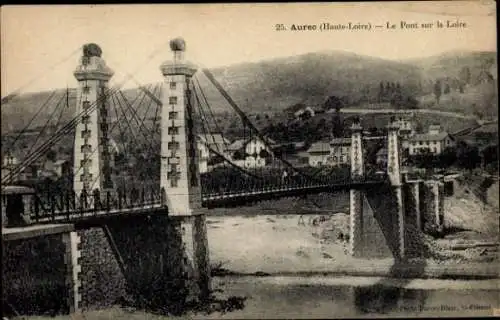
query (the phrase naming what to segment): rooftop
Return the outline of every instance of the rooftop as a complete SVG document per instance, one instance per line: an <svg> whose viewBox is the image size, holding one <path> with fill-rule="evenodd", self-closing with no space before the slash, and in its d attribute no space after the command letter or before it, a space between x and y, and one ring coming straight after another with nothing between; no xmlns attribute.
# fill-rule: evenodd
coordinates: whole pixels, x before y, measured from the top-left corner
<svg viewBox="0 0 500 320"><path fill-rule="evenodd" d="M309 153L320 153L329 154L330 152L330 142L320 141L312 144L311 147L306 151Z"/></svg>
<svg viewBox="0 0 500 320"><path fill-rule="evenodd" d="M445 138L449 136L447 132L441 132L437 134L416 134L408 140L413 141L441 141L445 139Z"/></svg>
<svg viewBox="0 0 500 320"><path fill-rule="evenodd" d="M231 142L227 139L222 136L222 134L218 133L211 133L203 135L198 135L198 138L205 143L212 144L230 144Z"/></svg>
<svg viewBox="0 0 500 320"><path fill-rule="evenodd" d="M240 150L245 146L247 140L243 139L238 139L240 140L236 140L227 147L227 150L231 151L235 151Z"/></svg>
<svg viewBox="0 0 500 320"><path fill-rule="evenodd" d="M334 138L330 141L330 145L351 145L351 138Z"/></svg>

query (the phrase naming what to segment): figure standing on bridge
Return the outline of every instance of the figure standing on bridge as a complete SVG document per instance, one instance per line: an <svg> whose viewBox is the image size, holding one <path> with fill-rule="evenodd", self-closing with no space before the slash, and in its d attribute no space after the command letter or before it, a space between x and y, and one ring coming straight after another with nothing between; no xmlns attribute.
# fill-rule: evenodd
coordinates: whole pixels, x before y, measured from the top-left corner
<svg viewBox="0 0 500 320"><path fill-rule="evenodd" d="M282 179L282 183L285 183L287 180L288 174L286 168L283 172Z"/></svg>

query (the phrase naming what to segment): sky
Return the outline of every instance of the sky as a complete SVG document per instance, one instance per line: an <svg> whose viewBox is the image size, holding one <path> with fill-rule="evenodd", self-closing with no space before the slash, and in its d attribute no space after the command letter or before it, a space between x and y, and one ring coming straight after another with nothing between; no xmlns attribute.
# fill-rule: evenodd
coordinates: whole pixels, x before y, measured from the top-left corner
<svg viewBox="0 0 500 320"><path fill-rule="evenodd" d="M186 58L201 67L215 67L320 51L339 50L394 60L423 57L457 50L496 51L496 14L494 1L428 1L424 2L371 3L219 4L152 5L87 5L1 6L1 86L2 97L15 91L28 92L76 86L73 71L78 63L82 45L91 42L99 44L103 51L102 57L115 72L111 85L121 83L130 72L134 76L124 84L124 88L162 81L159 67L162 62L172 58L168 42L179 35L187 42ZM372 30L290 31L291 24L300 25L309 24L318 26L326 21L333 25L352 23L372 24ZM435 27L429 29L403 30L399 28L401 21L422 23L433 22ZM465 28L435 28L436 20L467 23ZM390 30L384 28L387 22L398 25L398 29ZM276 24L284 24L288 31L276 31ZM384 25L375 31L374 25Z"/></svg>

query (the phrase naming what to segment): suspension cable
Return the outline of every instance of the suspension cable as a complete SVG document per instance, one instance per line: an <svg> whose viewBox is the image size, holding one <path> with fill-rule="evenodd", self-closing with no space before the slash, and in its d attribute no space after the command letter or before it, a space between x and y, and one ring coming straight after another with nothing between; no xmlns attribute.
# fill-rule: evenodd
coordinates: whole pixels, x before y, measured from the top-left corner
<svg viewBox="0 0 500 320"><path fill-rule="evenodd" d="M228 146L228 144L226 140L225 140L223 136L223 132L219 126L216 120L213 112L211 108L210 109L210 104L209 104L205 94L197 78L195 77L194 79L199 89L200 94L202 95L203 101L207 107L212 117L216 127L216 130L220 133L222 138L223 138L223 143L225 147L226 150ZM193 87L196 88L196 86Z"/></svg>
<svg viewBox="0 0 500 320"><path fill-rule="evenodd" d="M33 78L25 84L20 87L19 87L6 96L1 98L1 102L2 104L6 103L13 97L18 96L21 91L33 83L37 80L51 72L57 67L67 61L71 58L79 51L81 51L82 47L83 46L80 46L77 48L68 55L50 67L42 73L39 74Z"/></svg>
<svg viewBox="0 0 500 320"><path fill-rule="evenodd" d="M37 136L31 147L28 152L28 154L30 154L32 150L36 145L36 144L41 136L43 135L48 126L59 107L64 98L64 96L62 96L60 100L59 100L54 108L53 112L52 112L44 125L42 129ZM60 109L64 110L63 108Z"/></svg>
<svg viewBox="0 0 500 320"><path fill-rule="evenodd" d="M125 78L117 87L112 94L113 94L118 90L136 73L157 54L158 54L164 45L160 46L153 52L148 56L144 63L140 65L131 73L126 74ZM25 167L29 165L41 155L36 155L35 158L29 157L8 174L4 177L2 177L2 182L8 181L14 175L18 173ZM47 142L48 145L52 145L58 142L61 138L63 137L59 135L66 135L68 132L68 128L66 125L64 128L56 133L54 139L48 139L51 140ZM68 124L70 129L73 127L83 114L87 114L91 111L87 110L87 112L83 112L78 115ZM45 152L47 148L47 144L38 149L39 152ZM93 106L89 108L96 108L98 101L103 99L97 99Z"/></svg>
<svg viewBox="0 0 500 320"><path fill-rule="evenodd" d="M123 116L125 118L125 122L130 130L131 131L132 131L132 127L131 127L129 119L126 118L126 114L124 109L120 101L119 102L119 97L116 97L116 101L118 102L119 107L122 112L122 118ZM101 172L100 171L90 187L90 190L92 190L94 186L97 182L101 174ZM138 147L137 138L135 135L132 135L136 147ZM116 123L118 123L121 121L117 121L112 127L110 130L110 133L116 127ZM154 179L154 177L152 177L152 173L148 171L145 172L149 172L149 178ZM98 148L97 146L92 152L91 154L92 154L99 149Z"/></svg>
<svg viewBox="0 0 500 320"><path fill-rule="evenodd" d="M207 149L211 152L222 158L229 164L233 167L237 169L241 172L245 174L258 179L262 179L262 178L257 176L235 164L229 159L224 155L216 150L215 150L207 144L206 145ZM195 96L198 101L198 98L195 94ZM200 107L198 104L198 108L200 108Z"/></svg>
<svg viewBox="0 0 500 320"><path fill-rule="evenodd" d="M243 122L248 124L251 129L255 130L257 135L262 141L270 150L273 156L277 158L269 144L266 138L261 135L260 133L248 118L245 114L237 105L234 101L220 84L214 77L208 69L204 68L202 71L217 89L226 100L233 108L238 114L242 118ZM279 158L282 162L294 171L301 175L310 179L314 179L309 176L300 170L296 168L290 163L287 160Z"/></svg>
<svg viewBox="0 0 500 320"><path fill-rule="evenodd" d="M145 139L144 146L148 146L149 148L152 152L153 155L157 152L152 144L152 140L148 145L147 142L149 140L147 134L143 132L145 131L148 133L150 133L144 125L144 123L139 121L136 109L132 107L124 95L121 92L121 96L124 101L125 105L128 109L132 111L132 114L131 119L134 119L136 123L138 126L138 131L143 135L141 136Z"/></svg>
<svg viewBox="0 0 500 320"><path fill-rule="evenodd" d="M49 105L49 101L55 96L56 92L55 89L49 96L47 99L37 111L34 116L33 116L25 127L21 130L7 149L7 154L13 148L15 144L19 139L26 131L40 113L42 111Z"/></svg>
<svg viewBox="0 0 500 320"><path fill-rule="evenodd" d="M14 175L20 172L27 166L28 166L35 161L45 152L50 149L53 145L59 141L65 136L72 130L73 130L78 122L83 116L88 114L97 108L98 103L103 101L105 95L101 96L86 110L84 110L77 115L69 122L65 126L59 130L50 138L43 144L35 150L32 154L27 156L16 168L11 171L4 177L2 177L2 184L9 179ZM110 94L115 94L117 91L117 89L109 90Z"/></svg>

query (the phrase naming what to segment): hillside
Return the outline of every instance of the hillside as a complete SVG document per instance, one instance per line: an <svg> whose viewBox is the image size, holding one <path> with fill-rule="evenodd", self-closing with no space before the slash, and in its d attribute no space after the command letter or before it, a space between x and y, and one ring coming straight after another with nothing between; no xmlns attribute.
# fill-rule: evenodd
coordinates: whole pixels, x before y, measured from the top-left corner
<svg viewBox="0 0 500 320"><path fill-rule="evenodd" d="M495 52L478 52L456 51L452 51L439 55L425 58L404 60L402 62L413 65L421 69L423 73L423 80L435 79L441 77L460 77L460 73L464 67L469 67L471 82L479 76L482 70L488 71L490 73L497 79L497 61Z"/></svg>
<svg viewBox="0 0 500 320"><path fill-rule="evenodd" d="M407 60L403 62L417 66L421 71L421 88L422 94L419 98L422 107L437 109L445 111L454 111L464 113L475 114L479 116L494 117L498 116L498 94L497 90L498 82L498 72L496 52L475 52L453 51L441 55L419 59ZM433 87L437 79L441 81L443 93L438 104L436 102ZM449 85L450 91L448 94L444 88Z"/></svg>
<svg viewBox="0 0 500 320"><path fill-rule="evenodd" d="M321 104L330 96L334 95L347 98L349 105L359 105L360 100L375 100L378 94L381 81L400 83L404 92L419 98L422 107L447 111L458 111L469 115L478 110L484 114L493 116L497 115L496 68L496 53L484 52L452 52L435 57L402 61L391 61L345 52L333 51L313 53L258 62L239 64L212 70L213 74L237 103L246 113L279 112L296 103L303 102L310 105ZM23 128L49 96L49 91L31 94L21 95L2 105L2 133ZM465 67L469 68L470 76L462 94L454 87L449 94L443 94L440 103L435 103L433 93L427 89L428 85L437 79L454 79L461 76L461 70ZM234 113L206 77L200 72L197 77L213 110L219 113ZM43 126L53 111L59 97L64 99L66 89L60 89L55 98L30 127ZM61 115L61 123L68 121L74 113L75 93L71 90L69 105ZM147 117L153 117L156 108L145 103L138 111L142 117L147 111ZM123 92L131 100L138 95L139 89L130 89ZM493 82L489 80L488 73L494 77Z"/></svg>
<svg viewBox="0 0 500 320"><path fill-rule="evenodd" d="M363 95L374 96L378 93L380 81L399 82L406 88L415 89L419 79L419 71L416 67L402 63L344 52L335 51L314 53L253 63L237 65L213 70L214 75L224 86L236 101L244 106L247 102L253 110L265 110L270 109L281 110L293 104L303 101L307 104L323 103L328 96L333 95L348 97L349 101L358 101Z"/></svg>

